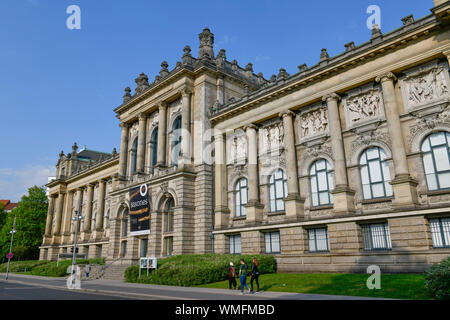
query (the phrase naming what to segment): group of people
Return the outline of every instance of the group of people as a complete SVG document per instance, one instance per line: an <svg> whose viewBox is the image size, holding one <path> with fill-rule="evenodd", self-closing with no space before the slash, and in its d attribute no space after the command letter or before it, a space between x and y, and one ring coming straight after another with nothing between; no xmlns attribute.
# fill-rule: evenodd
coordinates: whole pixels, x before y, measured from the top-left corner
<svg viewBox="0 0 450 320"><path fill-rule="evenodd" d="M256 281L257 289L256 293L260 291L259 282L258 260L254 257L252 261L251 272L251 290L248 286L247 283L248 267L245 262L244 259L240 259L239 273L238 274L240 282L241 290L241 294L244 294L244 286L248 291L250 293L254 293L253 286L253 282ZM237 289L236 276L237 275L235 266L231 261L228 268L229 288L230 290Z"/></svg>

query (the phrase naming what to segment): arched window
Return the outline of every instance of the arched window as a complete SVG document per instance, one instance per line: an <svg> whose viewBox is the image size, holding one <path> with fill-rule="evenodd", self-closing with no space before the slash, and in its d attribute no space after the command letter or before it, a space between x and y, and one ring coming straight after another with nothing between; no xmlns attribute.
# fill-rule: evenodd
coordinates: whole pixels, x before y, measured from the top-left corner
<svg viewBox="0 0 450 320"><path fill-rule="evenodd" d="M150 144L151 142L151 161L150 165L152 174L154 172L154 168L157 162L157 158L158 140L158 127L156 127L153 131L151 137Z"/></svg>
<svg viewBox="0 0 450 320"><path fill-rule="evenodd" d="M422 154L424 168L428 189L429 191L446 189L450 188L450 133L446 132L440 132L429 135L423 142L421 148L423 155Z"/></svg>
<svg viewBox="0 0 450 320"><path fill-rule="evenodd" d="M333 200L332 196L330 192L334 187L333 175L331 172L331 165L327 160L323 159L319 159L312 164L310 168L310 177L311 197L312 205L313 207L332 204Z"/></svg>
<svg viewBox="0 0 450 320"><path fill-rule="evenodd" d="M386 154L384 150L378 147L373 147L364 151L360 158L360 170L363 192L364 199L371 199L389 197L393 195L392 187L390 184L390 175L388 163L386 160Z"/></svg>
<svg viewBox="0 0 450 320"><path fill-rule="evenodd" d="M174 203L173 199L169 199L166 204L166 208L164 214L164 232L173 232L174 230L174 211L173 206L174 208Z"/></svg>
<svg viewBox="0 0 450 320"><path fill-rule="evenodd" d="M237 181L237 182L235 186L235 213L236 217L245 216L246 216L246 210L245 205L247 204L248 200L248 185L247 180L246 178L242 178Z"/></svg>
<svg viewBox="0 0 450 320"><path fill-rule="evenodd" d="M136 172L137 162L137 152L138 138L136 138L133 143L132 145L131 154L131 168L130 175L132 175Z"/></svg>
<svg viewBox="0 0 450 320"><path fill-rule="evenodd" d="M272 212L285 211L284 198L288 195L287 188L287 182L285 174L283 170L279 169L270 176L269 185L270 207L270 211Z"/></svg>
<svg viewBox="0 0 450 320"><path fill-rule="evenodd" d="M172 162L173 166L178 164L178 160L181 155L181 116L178 116L175 120L173 124L172 135L172 150L171 154L172 158Z"/></svg>
<svg viewBox="0 0 450 320"><path fill-rule="evenodd" d="M122 237L126 237L128 234L128 209L125 209L122 216L121 229L122 232L121 233Z"/></svg>

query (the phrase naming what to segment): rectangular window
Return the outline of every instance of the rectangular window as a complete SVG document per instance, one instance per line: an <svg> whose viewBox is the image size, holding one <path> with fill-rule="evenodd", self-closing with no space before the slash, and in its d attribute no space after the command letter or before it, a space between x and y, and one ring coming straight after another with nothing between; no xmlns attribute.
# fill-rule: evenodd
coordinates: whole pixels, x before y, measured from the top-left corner
<svg viewBox="0 0 450 320"><path fill-rule="evenodd" d="M446 218L432 219L430 221L431 232L433 241L433 247L436 248L446 248L450 247L450 217Z"/></svg>
<svg viewBox="0 0 450 320"><path fill-rule="evenodd" d="M388 225L387 223L377 223L375 224L367 224L361 226L363 235L364 249L368 251L379 250L388 250L392 249L391 241L390 236Z"/></svg>
<svg viewBox="0 0 450 320"><path fill-rule="evenodd" d="M241 254L241 236L239 235L233 235L229 236L230 254Z"/></svg>
<svg viewBox="0 0 450 320"><path fill-rule="evenodd" d="M147 256L148 244L148 239L142 239L141 242L141 257L145 257Z"/></svg>
<svg viewBox="0 0 450 320"><path fill-rule="evenodd" d="M127 242L126 241L122 241L124 242L121 242L121 257L125 257L126 253Z"/></svg>
<svg viewBox="0 0 450 320"><path fill-rule="evenodd" d="M97 257L100 258L102 257L102 245L97 245Z"/></svg>
<svg viewBox="0 0 450 320"><path fill-rule="evenodd" d="M173 237L165 237L164 240L164 252L166 256L171 256L173 252Z"/></svg>
<svg viewBox="0 0 450 320"><path fill-rule="evenodd" d="M316 229L312 229L308 230L309 250L311 252L328 252L329 250L328 241L328 237L327 228L314 228Z"/></svg>
<svg viewBox="0 0 450 320"><path fill-rule="evenodd" d="M268 253L279 253L281 252L280 247L280 233L278 232L267 232L269 233L265 233L265 252Z"/></svg>

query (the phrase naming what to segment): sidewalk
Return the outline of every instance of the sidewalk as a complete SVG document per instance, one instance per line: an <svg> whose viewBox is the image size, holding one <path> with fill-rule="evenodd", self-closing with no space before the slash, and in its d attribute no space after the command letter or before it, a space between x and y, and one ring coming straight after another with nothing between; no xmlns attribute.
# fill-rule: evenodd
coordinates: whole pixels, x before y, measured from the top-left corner
<svg viewBox="0 0 450 320"><path fill-rule="evenodd" d="M309 294L278 292L269 292L269 291L252 294L246 293L242 296L239 290L201 288L183 287L130 283L114 280L94 280L90 281L82 281L80 291L92 293L106 294L114 296L123 296L138 299L159 299L182 300L265 300L380 300L378 299L364 297L342 296L315 294ZM0 283L5 281L61 290L71 290L66 287L66 278L59 278L13 274L9 273L9 279L5 280L6 273L0 273Z"/></svg>

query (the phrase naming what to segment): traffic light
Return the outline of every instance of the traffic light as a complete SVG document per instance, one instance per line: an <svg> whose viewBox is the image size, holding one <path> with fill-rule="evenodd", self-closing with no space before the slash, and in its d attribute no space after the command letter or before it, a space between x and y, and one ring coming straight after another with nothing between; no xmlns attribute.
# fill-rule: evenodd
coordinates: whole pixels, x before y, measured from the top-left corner
<svg viewBox="0 0 450 320"><path fill-rule="evenodd" d="M70 250L70 254L71 253L75 252L72 250L74 249L73 246ZM79 248L76 248L76 252L74 253L78 253Z"/></svg>

